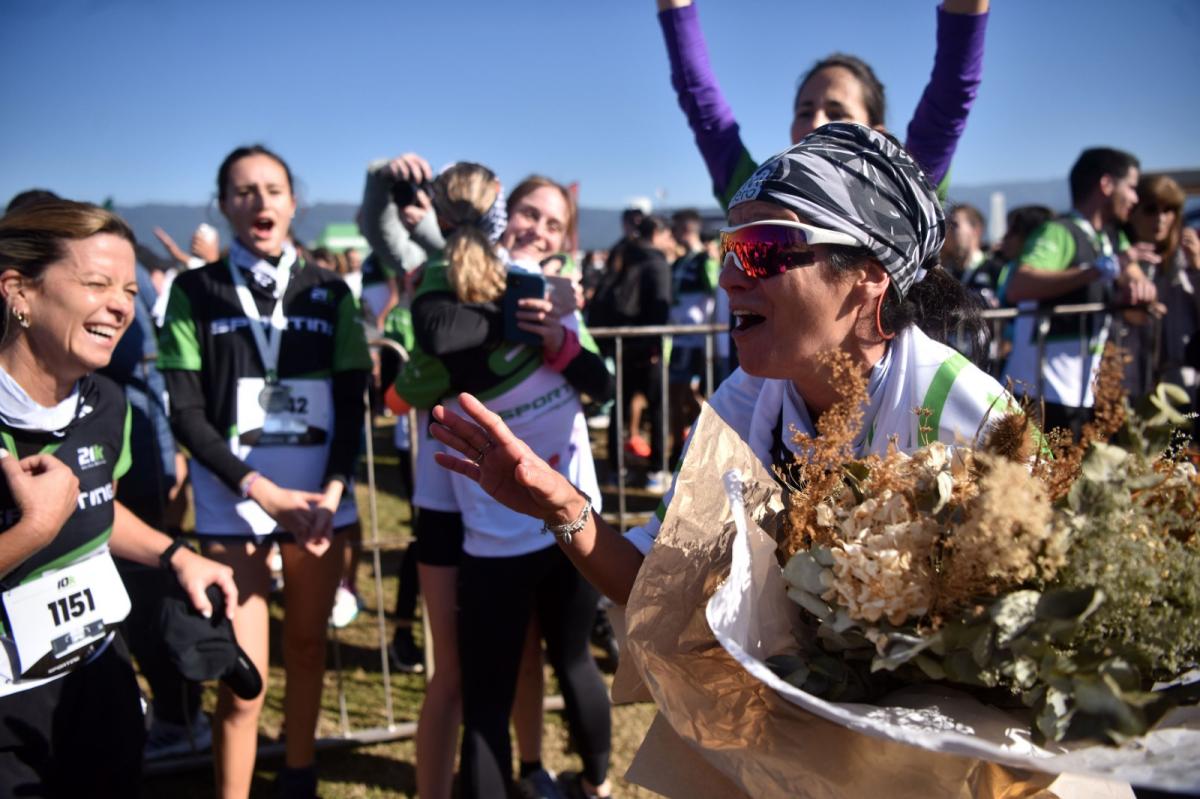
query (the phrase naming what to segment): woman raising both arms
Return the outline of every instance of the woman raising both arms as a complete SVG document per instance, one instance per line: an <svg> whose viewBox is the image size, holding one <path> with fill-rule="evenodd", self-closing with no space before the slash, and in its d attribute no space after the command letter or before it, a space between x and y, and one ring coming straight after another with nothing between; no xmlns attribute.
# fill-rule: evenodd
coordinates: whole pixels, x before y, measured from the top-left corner
<svg viewBox="0 0 1200 799"><path fill-rule="evenodd" d="M907 129L905 146L943 197L952 158L980 83L989 0L945 0L937 11L937 42L932 73ZM757 168L741 138L739 127L713 73L697 12L692 0L656 0L671 67L671 80L713 182L714 193L723 208L728 208L732 194ZM816 62L802 77L792 104L790 139L793 144L827 122L853 122L882 130L885 125L886 107L884 87L868 64L855 56L836 52Z"/></svg>

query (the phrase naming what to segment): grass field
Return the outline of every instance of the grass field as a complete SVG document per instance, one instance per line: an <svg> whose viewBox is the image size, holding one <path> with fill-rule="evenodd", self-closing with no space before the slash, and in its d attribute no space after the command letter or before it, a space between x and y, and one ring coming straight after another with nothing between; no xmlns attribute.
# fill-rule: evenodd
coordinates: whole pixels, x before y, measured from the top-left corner
<svg viewBox="0 0 1200 799"><path fill-rule="evenodd" d="M397 471L398 455L391 444L392 428L384 423L375 435L382 596L376 594L372 554L365 550L358 572L358 587L367 607L349 627L337 631L346 717L351 730L382 728L387 724L376 612L381 600L388 613L386 633L389 642L392 631L391 611L397 590L400 558L411 537L409 504L401 495ZM319 752L320 795L326 799L369 797L415 796L414 744L409 738L382 743L331 748ZM613 774L615 795L626 797L647 797L655 794L623 782L623 775L653 717L652 705L630 705L613 708ZM212 796L212 766L202 760L187 768L144 778L144 796L183 799ZM277 744L282 720L283 672L278 652L283 608L272 602L272 653L268 691L261 722L260 747ZM562 713L547 712L542 756L547 767L555 771L578 769L581 762L571 751ZM424 677L393 673L391 693L395 722L415 721L423 696ZM333 647L331 643L318 737L331 739L343 736ZM282 763L282 757L259 759L251 796L274 797L273 774ZM642 494L630 498L630 508L643 511L653 507L657 500ZM359 506L366 526L367 493L364 479L358 487ZM211 710L214 692L210 688L205 695L205 708ZM548 691L554 691L552 675L547 671ZM615 498L605 500L615 508Z"/></svg>

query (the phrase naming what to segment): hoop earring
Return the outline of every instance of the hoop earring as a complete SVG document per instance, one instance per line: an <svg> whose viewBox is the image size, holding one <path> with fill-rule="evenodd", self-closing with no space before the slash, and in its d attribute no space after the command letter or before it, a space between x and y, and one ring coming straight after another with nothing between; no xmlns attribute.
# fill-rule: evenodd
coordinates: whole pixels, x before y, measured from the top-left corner
<svg viewBox="0 0 1200 799"><path fill-rule="evenodd" d="M881 294L877 304L876 317L876 329L878 334L882 340L887 341L895 338L896 334L895 332L885 334L882 327L881 318L882 304L886 294Z"/></svg>
<svg viewBox="0 0 1200 799"><path fill-rule="evenodd" d="M14 307L12 310L12 314L22 329L27 329L31 326L28 317L21 311Z"/></svg>

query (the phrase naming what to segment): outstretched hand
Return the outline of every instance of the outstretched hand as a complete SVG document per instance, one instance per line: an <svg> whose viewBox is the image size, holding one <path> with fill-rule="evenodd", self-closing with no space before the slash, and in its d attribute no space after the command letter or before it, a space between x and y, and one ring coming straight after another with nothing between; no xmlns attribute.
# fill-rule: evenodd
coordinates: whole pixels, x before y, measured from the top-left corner
<svg viewBox="0 0 1200 799"><path fill-rule="evenodd" d="M563 524L577 518L586 500L574 486L514 435L504 422L471 394L459 394L459 403L470 419L465 418L440 405L433 409L433 416L437 423L430 428L434 437L467 458L446 453L436 453L435 458L440 465L475 481L494 499L513 510L552 524Z"/></svg>

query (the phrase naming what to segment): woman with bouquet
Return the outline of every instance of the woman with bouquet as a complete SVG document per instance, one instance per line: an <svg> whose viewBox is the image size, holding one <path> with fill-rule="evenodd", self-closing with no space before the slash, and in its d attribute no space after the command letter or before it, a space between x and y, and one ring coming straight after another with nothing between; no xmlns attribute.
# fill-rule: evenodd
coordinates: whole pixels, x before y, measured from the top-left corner
<svg viewBox="0 0 1200 799"><path fill-rule="evenodd" d="M993 380L943 342L962 329L965 340L982 342L982 326L972 301L936 261L945 233L945 220L932 186L910 156L888 135L857 124L835 123L821 128L761 166L731 199L728 227L720 234L723 264L719 285L728 293L741 366L710 399L713 409L750 444L763 463L791 461L790 430L814 434L817 419L834 401L838 390L819 361L823 353L840 348L867 377L869 399L856 453L883 453L893 438L904 451L935 441L972 440L1006 392ZM671 492L654 519L624 536L590 512L591 500L540 459L495 416L468 394L459 400L475 424L443 408L435 410L435 436L472 459L439 456L441 464L475 480L502 504L542 520L566 553L595 585L618 602L626 602L643 558L652 545ZM929 408L929 416L914 415L915 407Z"/></svg>

